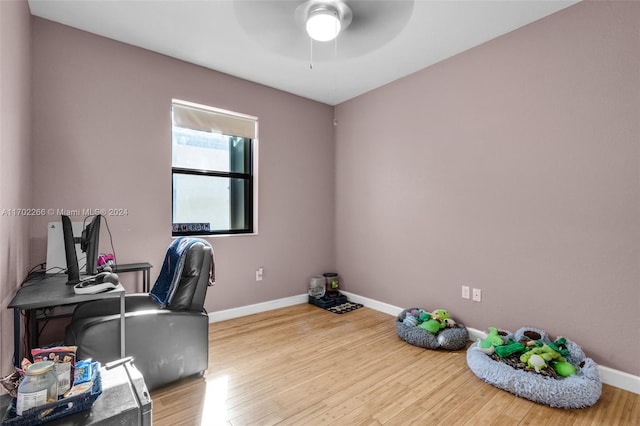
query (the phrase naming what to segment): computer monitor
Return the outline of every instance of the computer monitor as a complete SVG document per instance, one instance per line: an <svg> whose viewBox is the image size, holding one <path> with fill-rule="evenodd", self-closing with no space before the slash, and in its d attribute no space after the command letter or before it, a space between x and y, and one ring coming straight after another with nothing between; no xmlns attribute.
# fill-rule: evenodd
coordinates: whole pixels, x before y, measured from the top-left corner
<svg viewBox="0 0 640 426"><path fill-rule="evenodd" d="M67 216L63 215L62 218L63 236L65 251L67 272L68 280L66 284L70 285L74 285L80 282L79 266L75 248L76 238L74 238L71 219Z"/></svg>
<svg viewBox="0 0 640 426"><path fill-rule="evenodd" d="M83 252L86 252L86 272L90 275L94 275L98 273L97 266L99 250L99 241L100 229L101 215L96 215L83 231L82 234L81 248Z"/></svg>
<svg viewBox="0 0 640 426"><path fill-rule="evenodd" d="M67 284L71 286L80 282L80 277L78 261L75 248L75 245L79 243L82 251L87 253L86 260L86 271L88 275L93 275L97 274L97 264L99 245L100 223L101 215L96 215L84 229L80 237L74 237L71 220L68 216L62 215L63 235L68 279Z"/></svg>

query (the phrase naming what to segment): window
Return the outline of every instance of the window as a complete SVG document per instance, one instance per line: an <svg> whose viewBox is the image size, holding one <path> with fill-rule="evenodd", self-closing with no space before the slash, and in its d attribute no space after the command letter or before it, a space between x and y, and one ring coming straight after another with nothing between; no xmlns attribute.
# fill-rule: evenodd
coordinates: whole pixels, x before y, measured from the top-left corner
<svg viewBox="0 0 640 426"><path fill-rule="evenodd" d="M186 102L173 100L172 108L172 236L254 233L254 158L257 118Z"/></svg>

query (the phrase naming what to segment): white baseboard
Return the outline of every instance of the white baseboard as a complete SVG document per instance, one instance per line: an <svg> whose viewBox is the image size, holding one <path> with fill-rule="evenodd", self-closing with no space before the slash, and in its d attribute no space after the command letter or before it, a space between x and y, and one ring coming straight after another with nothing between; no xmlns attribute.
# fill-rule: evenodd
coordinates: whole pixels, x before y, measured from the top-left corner
<svg viewBox="0 0 640 426"><path fill-rule="evenodd" d="M368 298L344 291L340 292L346 296L347 296L348 300L354 303L359 303L369 308L391 315L396 316L400 314L404 309L382 302L377 301L373 299Z"/></svg>
<svg viewBox="0 0 640 426"><path fill-rule="evenodd" d="M308 294L304 294L260 303L226 310L211 312L208 314L209 318L209 323L213 323L263 312L304 303L308 303Z"/></svg>
<svg viewBox="0 0 640 426"><path fill-rule="evenodd" d="M481 331L474 328L467 327L467 329L469 336L469 340L473 342L477 341L479 339L485 339L487 336L486 332Z"/></svg>
<svg viewBox="0 0 640 426"><path fill-rule="evenodd" d="M209 322L212 323L240 317L303 303L308 303L308 294L304 294L247 306L209 313ZM604 366L598 366L601 380L604 383L636 394L640 394L640 377L628 373ZM396 317L404 308L402 308L344 291L340 291L352 302L359 303L367 307ZM486 337L486 333L473 328L467 327L471 341Z"/></svg>
<svg viewBox="0 0 640 426"><path fill-rule="evenodd" d="M640 394L640 377L604 366L598 366L601 382L636 394Z"/></svg>

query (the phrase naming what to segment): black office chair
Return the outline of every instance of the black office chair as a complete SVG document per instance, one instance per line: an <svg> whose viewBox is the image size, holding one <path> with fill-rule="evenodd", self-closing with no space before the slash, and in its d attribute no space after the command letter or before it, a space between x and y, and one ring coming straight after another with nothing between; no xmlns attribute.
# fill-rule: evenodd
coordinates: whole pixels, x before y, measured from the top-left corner
<svg viewBox="0 0 640 426"><path fill-rule="evenodd" d="M153 389L181 378L196 374L203 374L208 365L208 317L203 307L208 286L214 282L214 268L213 251L210 245L202 240L193 240L183 254L181 271L175 271L175 290L170 291L170 297L159 303L157 295L142 293L125 295L125 356L133 356L133 363L143 375L148 389ZM90 359L104 363L120 359L120 299L114 298L83 303L77 306L65 334L65 344L77 346L77 359ZM169 267L176 268L168 250L163 270ZM165 271L161 271L152 292L159 286ZM178 241L169 246L171 250Z"/></svg>

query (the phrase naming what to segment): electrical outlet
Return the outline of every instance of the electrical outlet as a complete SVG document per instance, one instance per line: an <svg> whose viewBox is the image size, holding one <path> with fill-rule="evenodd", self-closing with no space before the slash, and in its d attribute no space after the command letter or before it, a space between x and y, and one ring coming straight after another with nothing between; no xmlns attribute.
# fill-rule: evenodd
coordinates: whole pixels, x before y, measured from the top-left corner
<svg viewBox="0 0 640 426"><path fill-rule="evenodd" d="M465 299L470 299L470 287L468 286L463 285L462 288L462 293L461 297Z"/></svg>
<svg viewBox="0 0 640 426"><path fill-rule="evenodd" d="M481 289L474 288L473 291L473 301L480 302L481 302Z"/></svg>
<svg viewBox="0 0 640 426"><path fill-rule="evenodd" d="M263 277L263 267L258 267L256 271L256 281L262 281Z"/></svg>

